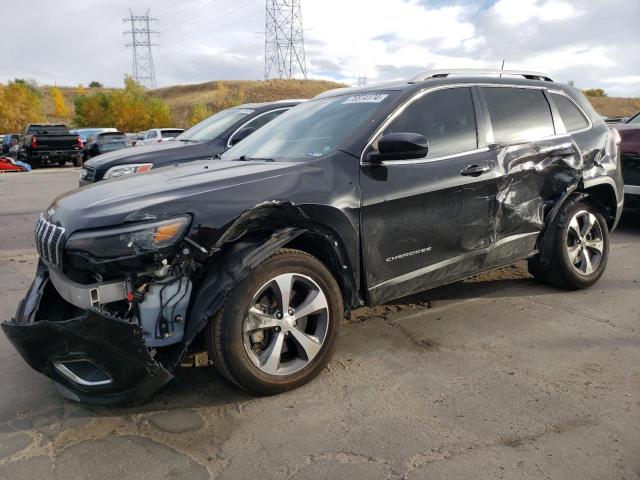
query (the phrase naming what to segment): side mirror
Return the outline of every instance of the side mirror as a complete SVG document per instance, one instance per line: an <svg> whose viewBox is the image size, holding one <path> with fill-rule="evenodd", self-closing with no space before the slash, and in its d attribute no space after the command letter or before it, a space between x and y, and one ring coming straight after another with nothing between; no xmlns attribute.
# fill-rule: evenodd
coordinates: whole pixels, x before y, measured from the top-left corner
<svg viewBox="0 0 640 480"><path fill-rule="evenodd" d="M235 145L246 138L252 134L256 131L256 128L250 127L246 127L237 132L231 139L230 141L230 145Z"/></svg>
<svg viewBox="0 0 640 480"><path fill-rule="evenodd" d="M389 160L406 160L426 157L428 152L428 141L424 135L413 133L394 133L385 135L378 140L378 152L373 152L368 155L368 161L377 162Z"/></svg>

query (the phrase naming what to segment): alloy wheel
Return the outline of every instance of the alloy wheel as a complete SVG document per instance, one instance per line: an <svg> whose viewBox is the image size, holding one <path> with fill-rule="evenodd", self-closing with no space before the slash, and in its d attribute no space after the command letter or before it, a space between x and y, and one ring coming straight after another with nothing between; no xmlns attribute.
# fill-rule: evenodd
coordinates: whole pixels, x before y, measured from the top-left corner
<svg viewBox="0 0 640 480"><path fill-rule="evenodd" d="M596 216L585 210L581 210L576 213L571 220L568 228L566 245L567 251L571 264L576 271L583 275L591 275L598 267L603 258L604 244L604 237L602 228Z"/></svg>
<svg viewBox="0 0 640 480"><path fill-rule="evenodd" d="M308 276L292 273L284 273L273 278L259 288L253 298L243 320L243 338L245 350L254 365L266 374L277 376L290 375L300 370L310 363L319 353L327 335L330 318L327 298L318 284Z"/></svg>

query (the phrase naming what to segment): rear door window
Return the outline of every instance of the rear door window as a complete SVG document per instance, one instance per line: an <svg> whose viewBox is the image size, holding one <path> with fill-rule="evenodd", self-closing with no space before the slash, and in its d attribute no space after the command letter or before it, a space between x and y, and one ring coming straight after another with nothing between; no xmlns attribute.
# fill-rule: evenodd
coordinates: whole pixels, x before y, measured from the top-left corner
<svg viewBox="0 0 640 480"><path fill-rule="evenodd" d="M555 132L550 107L541 89L533 89L509 87L482 87L488 108L493 129L494 141L498 143L509 143L529 141L545 137L553 136Z"/></svg>
<svg viewBox="0 0 640 480"><path fill-rule="evenodd" d="M416 133L424 135L428 141L429 149L427 158L451 155L476 149L478 145L477 140L477 131L471 89L467 87L461 87L438 90L427 94L412 103L386 128L383 134L398 133Z"/></svg>
<svg viewBox="0 0 640 480"><path fill-rule="evenodd" d="M567 132L571 133L588 127L589 123L588 121L579 109L569 98L562 94L550 93L552 100L556 107L565 126Z"/></svg>
<svg viewBox="0 0 640 480"><path fill-rule="evenodd" d="M258 116L254 119L242 127L241 130L243 130L247 128L251 128L255 130L259 129L279 116L288 109L281 109L268 112ZM233 138L232 136L229 141L232 142Z"/></svg>

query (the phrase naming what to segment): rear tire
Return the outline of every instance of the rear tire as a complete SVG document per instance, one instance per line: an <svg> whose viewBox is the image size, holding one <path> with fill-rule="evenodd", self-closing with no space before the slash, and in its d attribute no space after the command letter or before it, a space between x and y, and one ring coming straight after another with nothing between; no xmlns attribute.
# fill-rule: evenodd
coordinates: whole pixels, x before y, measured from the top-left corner
<svg viewBox="0 0 640 480"><path fill-rule="evenodd" d="M65 166L66 162L66 160L58 160L58 166L63 167Z"/></svg>
<svg viewBox="0 0 640 480"><path fill-rule="evenodd" d="M76 167L81 167L83 162L82 161L82 157L77 157L73 159L73 166Z"/></svg>
<svg viewBox="0 0 640 480"><path fill-rule="evenodd" d="M253 394L270 395L296 388L308 382L320 373L334 353L344 310L340 288L330 272L320 261L305 252L289 249L281 249L251 272L248 277L238 284L228 296L222 307L209 322L205 331L206 344L210 356L221 373L240 388Z"/></svg>
<svg viewBox="0 0 640 480"><path fill-rule="evenodd" d="M607 264L609 251L609 233L607 223L600 211L587 201L580 201L569 205L559 214L559 219L555 224L550 226L549 234L553 236L544 239L551 242L551 248L547 250L550 258L543 259L540 255L529 259L529 271L537 280L567 289L581 289L589 287L596 283L603 274Z"/></svg>

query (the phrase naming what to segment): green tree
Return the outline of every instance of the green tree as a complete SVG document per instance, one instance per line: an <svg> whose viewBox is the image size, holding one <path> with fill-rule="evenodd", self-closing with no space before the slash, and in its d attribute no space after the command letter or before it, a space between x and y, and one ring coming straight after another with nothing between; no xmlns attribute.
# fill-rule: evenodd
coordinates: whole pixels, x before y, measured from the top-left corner
<svg viewBox="0 0 640 480"><path fill-rule="evenodd" d="M87 95L77 97L75 102L76 110L75 123L79 126L113 126L122 131L134 132L151 128L159 128L172 126L173 119L168 105L160 99L151 97L132 77L128 76L124 80L125 85L124 89L106 92L102 91Z"/></svg>
<svg viewBox="0 0 640 480"><path fill-rule="evenodd" d="M66 118L69 114L69 109L62 94L61 90L57 87L52 87L50 90L50 94L53 104L54 111L53 112L53 116L57 118Z"/></svg>
<svg viewBox="0 0 640 480"><path fill-rule="evenodd" d="M26 124L42 121L43 117L40 94L33 86L26 83L16 82L9 82L8 85L0 85L0 131L9 132L18 132L22 130Z"/></svg>
<svg viewBox="0 0 640 480"><path fill-rule="evenodd" d="M203 104L194 104L191 108L189 114L187 118L188 126L190 127L209 117L213 113L210 108Z"/></svg>
<svg viewBox="0 0 640 480"><path fill-rule="evenodd" d="M607 95L605 91L603 89L599 88L593 88L595 89L591 89L583 90L583 92L586 96L593 97L606 97Z"/></svg>
<svg viewBox="0 0 640 480"><path fill-rule="evenodd" d="M101 82L95 81L91 81L88 86L90 87L88 88L102 88L103 86Z"/></svg>

